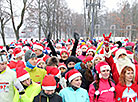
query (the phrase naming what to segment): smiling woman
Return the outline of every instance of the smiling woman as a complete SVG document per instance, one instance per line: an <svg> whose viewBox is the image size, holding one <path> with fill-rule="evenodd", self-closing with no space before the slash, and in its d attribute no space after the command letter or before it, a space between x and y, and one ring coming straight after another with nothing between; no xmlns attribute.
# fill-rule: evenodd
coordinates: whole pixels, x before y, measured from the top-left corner
<svg viewBox="0 0 138 102"><path fill-rule="evenodd" d="M116 92L116 102L128 102L133 101L131 102L136 102L137 98L138 86L134 81L134 72L133 68L132 68L129 66L125 66L122 70L120 75L119 82L115 88Z"/></svg>

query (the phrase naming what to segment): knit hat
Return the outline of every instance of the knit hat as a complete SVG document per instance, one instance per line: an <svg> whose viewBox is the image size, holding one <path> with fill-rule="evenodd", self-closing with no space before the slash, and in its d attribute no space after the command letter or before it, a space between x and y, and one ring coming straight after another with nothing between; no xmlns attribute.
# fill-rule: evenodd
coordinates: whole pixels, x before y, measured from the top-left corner
<svg viewBox="0 0 138 102"><path fill-rule="evenodd" d="M7 60L6 55L1 55L0 58L0 63L7 62Z"/></svg>
<svg viewBox="0 0 138 102"><path fill-rule="evenodd" d="M39 43L35 43L33 46L33 49L38 49L43 51L44 47L43 45Z"/></svg>
<svg viewBox="0 0 138 102"><path fill-rule="evenodd" d="M42 89L45 90L55 90L56 88L56 79L55 81L54 76L50 75L46 75L43 80L42 83Z"/></svg>
<svg viewBox="0 0 138 102"><path fill-rule="evenodd" d="M55 67L51 66L47 66L46 68L47 72L47 74L53 75L58 77L59 75L60 77L61 73L59 69Z"/></svg>
<svg viewBox="0 0 138 102"><path fill-rule="evenodd" d="M13 52L14 56L14 58L16 58L22 56L23 54L22 50L19 48L15 48Z"/></svg>
<svg viewBox="0 0 138 102"><path fill-rule="evenodd" d="M67 66L69 62L73 62L76 63L76 57L72 56L68 57L68 58L66 62L66 66Z"/></svg>
<svg viewBox="0 0 138 102"><path fill-rule="evenodd" d="M18 68L16 69L17 79L19 79L19 81L23 81L29 78L30 78L30 76L28 72L23 68Z"/></svg>
<svg viewBox="0 0 138 102"><path fill-rule="evenodd" d="M77 70L75 69L73 69L69 71L65 74L65 79L69 81L69 83L74 79L77 77L81 76L82 77L81 73Z"/></svg>
<svg viewBox="0 0 138 102"><path fill-rule="evenodd" d="M106 69L111 70L111 69L107 62L102 62L104 61L100 62L94 67L96 68L98 75L99 73L99 78L102 78L101 71L106 70Z"/></svg>
<svg viewBox="0 0 138 102"><path fill-rule="evenodd" d="M115 56L118 60L119 55L123 54L127 55L127 53L125 49L123 48L121 48L117 50L115 54Z"/></svg>
<svg viewBox="0 0 138 102"><path fill-rule="evenodd" d="M25 62L26 62L30 59L34 57L37 57L35 53L31 50L27 50L29 51L26 51L25 56Z"/></svg>
<svg viewBox="0 0 138 102"><path fill-rule="evenodd" d="M58 69L63 68L67 69L66 65L63 63L59 63L58 68Z"/></svg>

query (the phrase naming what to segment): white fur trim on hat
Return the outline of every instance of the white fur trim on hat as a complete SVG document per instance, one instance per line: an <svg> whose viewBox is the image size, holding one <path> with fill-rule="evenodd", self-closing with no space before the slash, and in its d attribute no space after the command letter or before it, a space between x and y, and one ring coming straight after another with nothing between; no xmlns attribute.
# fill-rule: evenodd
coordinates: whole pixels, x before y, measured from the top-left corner
<svg viewBox="0 0 138 102"><path fill-rule="evenodd" d="M16 54L17 55L13 57L15 58L19 57L23 55L23 54L22 50L20 53Z"/></svg>
<svg viewBox="0 0 138 102"><path fill-rule="evenodd" d="M79 76L83 77L82 76L81 73L77 73L73 74L72 76L70 76L68 80L69 80L70 83L74 78L75 78Z"/></svg>
<svg viewBox="0 0 138 102"><path fill-rule="evenodd" d="M116 52L115 56L118 60L119 55L124 54L128 55L127 54L127 53L125 49L120 49L117 51Z"/></svg>
<svg viewBox="0 0 138 102"><path fill-rule="evenodd" d="M85 45L84 44L81 48L81 49L86 48L87 49L89 48Z"/></svg>
<svg viewBox="0 0 138 102"><path fill-rule="evenodd" d="M26 74L18 78L20 81L23 81L29 78L30 78L30 77L29 73Z"/></svg>
<svg viewBox="0 0 138 102"><path fill-rule="evenodd" d="M95 54L96 50L90 49L89 49L88 52L93 51Z"/></svg>
<svg viewBox="0 0 138 102"><path fill-rule="evenodd" d="M61 71L59 71L59 73L55 76L58 77L61 75Z"/></svg>
<svg viewBox="0 0 138 102"><path fill-rule="evenodd" d="M61 47L63 46L59 43L57 43L56 46L57 48L58 46Z"/></svg>
<svg viewBox="0 0 138 102"><path fill-rule="evenodd" d="M67 69L67 67L63 65L59 66L58 69L60 69L62 67L66 69Z"/></svg>
<svg viewBox="0 0 138 102"><path fill-rule="evenodd" d="M95 59L98 57L100 57L102 60L103 62L105 60L103 56L100 54L96 54L93 59L92 61L94 64Z"/></svg>
<svg viewBox="0 0 138 102"><path fill-rule="evenodd" d="M42 89L45 90L55 90L56 88L56 86L42 86Z"/></svg>
<svg viewBox="0 0 138 102"><path fill-rule="evenodd" d="M108 70L106 69L111 70L109 65L104 65L100 67L100 71L106 70Z"/></svg>
<svg viewBox="0 0 138 102"><path fill-rule="evenodd" d="M33 49L38 49L43 51L43 47L35 44L33 45Z"/></svg>

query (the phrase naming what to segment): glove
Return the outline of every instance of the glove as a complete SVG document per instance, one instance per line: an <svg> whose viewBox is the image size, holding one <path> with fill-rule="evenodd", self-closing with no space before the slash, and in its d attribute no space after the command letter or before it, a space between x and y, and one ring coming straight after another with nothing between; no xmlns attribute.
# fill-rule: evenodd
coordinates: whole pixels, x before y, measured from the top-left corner
<svg viewBox="0 0 138 102"><path fill-rule="evenodd" d="M75 40L79 40L79 34L75 32L74 31L74 36Z"/></svg>
<svg viewBox="0 0 138 102"><path fill-rule="evenodd" d="M106 38L104 33L103 35L104 39L104 43L105 47L109 47L109 40L111 36L112 33L110 33L108 37L107 35Z"/></svg>
<svg viewBox="0 0 138 102"><path fill-rule="evenodd" d="M52 36L51 32L50 31L47 37L47 41L49 42Z"/></svg>

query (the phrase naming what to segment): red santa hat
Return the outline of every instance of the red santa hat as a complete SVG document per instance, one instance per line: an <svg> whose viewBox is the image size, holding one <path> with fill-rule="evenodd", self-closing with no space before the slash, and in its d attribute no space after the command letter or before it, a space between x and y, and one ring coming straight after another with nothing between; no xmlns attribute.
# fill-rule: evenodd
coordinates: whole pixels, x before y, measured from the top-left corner
<svg viewBox="0 0 138 102"><path fill-rule="evenodd" d="M105 58L99 54L96 54L93 59L92 61L94 64L95 59L98 57L100 57L102 60L103 62L105 59Z"/></svg>
<svg viewBox="0 0 138 102"><path fill-rule="evenodd" d="M56 47L58 47L62 48L62 44L58 43L57 42Z"/></svg>
<svg viewBox="0 0 138 102"><path fill-rule="evenodd" d="M54 76L50 75L46 75L43 80L42 83L42 89L45 90L55 90L56 88L56 79L55 81Z"/></svg>
<svg viewBox="0 0 138 102"><path fill-rule="evenodd" d="M63 68L67 69L66 65L63 63L59 63L58 68L58 69Z"/></svg>
<svg viewBox="0 0 138 102"><path fill-rule="evenodd" d="M49 47L44 48L48 51L48 54L50 54L51 50Z"/></svg>
<svg viewBox="0 0 138 102"><path fill-rule="evenodd" d="M77 70L75 69L73 69L69 71L65 74L65 79L69 81L69 83L74 79L77 77L81 76L82 77L81 73Z"/></svg>
<svg viewBox="0 0 138 102"><path fill-rule="evenodd" d="M95 54L96 50L96 47L91 46L91 48L90 46L87 50L87 52L93 51Z"/></svg>
<svg viewBox="0 0 138 102"><path fill-rule="evenodd" d="M61 74L60 70L57 68L52 66L48 66L46 67L47 73L48 74L53 75L59 77Z"/></svg>
<svg viewBox="0 0 138 102"><path fill-rule="evenodd" d="M23 54L22 50L19 48L15 48L13 52L14 56L14 58L16 58L22 56Z"/></svg>
<svg viewBox="0 0 138 102"><path fill-rule="evenodd" d="M14 44L16 45L16 48L18 48L22 49L22 45L24 44L20 43L16 44L18 43Z"/></svg>
<svg viewBox="0 0 138 102"><path fill-rule="evenodd" d="M8 52L13 52L13 49L9 49Z"/></svg>
<svg viewBox="0 0 138 102"><path fill-rule="evenodd" d="M44 50L44 46L43 45L39 43L35 43L33 46L33 49L38 49L42 51Z"/></svg>
<svg viewBox="0 0 138 102"><path fill-rule="evenodd" d="M0 46L0 51L4 50L3 49L3 46Z"/></svg>
<svg viewBox="0 0 138 102"><path fill-rule="evenodd" d="M123 48L121 48L117 50L115 54L115 56L118 60L119 55L124 54L128 55L127 54L127 53L125 49Z"/></svg>
<svg viewBox="0 0 138 102"><path fill-rule="evenodd" d="M64 49L60 52L60 56L62 56L62 52L63 54L64 52L67 53L68 57L69 56L69 52L65 49Z"/></svg>
<svg viewBox="0 0 138 102"><path fill-rule="evenodd" d="M81 49L85 48L88 49L88 45L84 44L86 45L81 45L80 47Z"/></svg>
<svg viewBox="0 0 138 102"><path fill-rule="evenodd" d="M30 76L28 72L23 68L18 68L16 69L17 79L19 79L19 81L23 81L29 78L30 78Z"/></svg>
<svg viewBox="0 0 138 102"><path fill-rule="evenodd" d="M102 62L104 61L100 62L95 66L96 70L99 75L99 78L102 78L101 71L106 70L111 70L111 69L107 62Z"/></svg>
<svg viewBox="0 0 138 102"><path fill-rule="evenodd" d="M87 60L84 62L88 63L86 62L91 61L92 63L93 57L91 56L87 56L86 59Z"/></svg>
<svg viewBox="0 0 138 102"><path fill-rule="evenodd" d="M119 48L117 46L113 46L109 49L111 49L111 52L113 52L117 50Z"/></svg>

